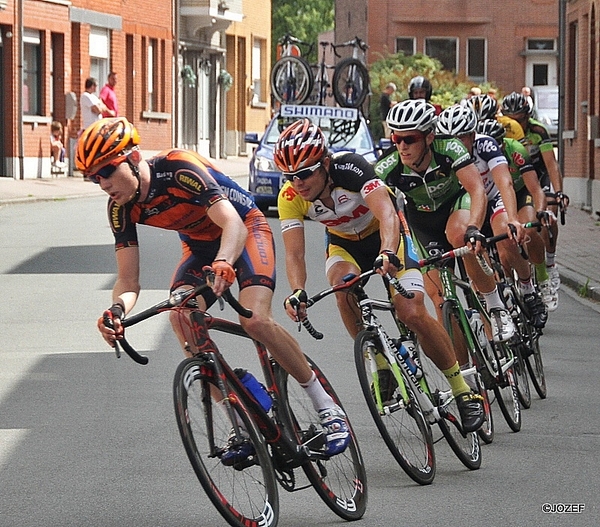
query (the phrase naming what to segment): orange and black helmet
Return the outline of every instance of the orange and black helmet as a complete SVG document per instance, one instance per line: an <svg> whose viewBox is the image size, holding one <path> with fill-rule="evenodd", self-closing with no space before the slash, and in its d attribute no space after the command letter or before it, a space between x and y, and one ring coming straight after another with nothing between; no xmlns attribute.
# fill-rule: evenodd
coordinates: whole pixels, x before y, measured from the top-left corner
<svg viewBox="0 0 600 527"><path fill-rule="evenodd" d="M87 174L92 174L110 162L121 156L126 156L133 147L139 145L140 139L137 129L124 117L106 118L97 121L88 127L81 135L78 141L75 159L76 165L79 170Z"/></svg>
<svg viewBox="0 0 600 527"><path fill-rule="evenodd" d="M292 174L317 165L324 157L327 153L326 139L321 129L307 118L297 121L288 126L280 135L274 149L274 161L276 165L283 173Z"/></svg>

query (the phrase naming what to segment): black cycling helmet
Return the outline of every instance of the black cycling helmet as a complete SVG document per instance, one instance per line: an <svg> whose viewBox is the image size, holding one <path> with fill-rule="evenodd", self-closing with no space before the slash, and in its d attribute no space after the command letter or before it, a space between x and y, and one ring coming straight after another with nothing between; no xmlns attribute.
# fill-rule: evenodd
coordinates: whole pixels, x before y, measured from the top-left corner
<svg viewBox="0 0 600 527"><path fill-rule="evenodd" d="M521 93L516 92L512 92L504 98L501 107L503 114L508 115L513 115L521 113L531 114L532 110L525 96Z"/></svg>
<svg viewBox="0 0 600 527"><path fill-rule="evenodd" d="M506 135L506 130L500 122L495 119L486 119L478 122L477 127L477 132L483 135L489 136L495 139L499 144Z"/></svg>
<svg viewBox="0 0 600 527"><path fill-rule="evenodd" d="M436 112L434 106L422 99L411 100L409 99L392 106L386 118L386 122L392 131L407 131L416 130L424 133L428 133L434 131L436 120Z"/></svg>
<svg viewBox="0 0 600 527"><path fill-rule="evenodd" d="M416 76L410 80L408 87L408 93L410 99L414 99L413 93L415 89L422 88L426 90L426 95L425 100L428 101L430 100L432 93L432 86L430 81L426 78L422 76Z"/></svg>

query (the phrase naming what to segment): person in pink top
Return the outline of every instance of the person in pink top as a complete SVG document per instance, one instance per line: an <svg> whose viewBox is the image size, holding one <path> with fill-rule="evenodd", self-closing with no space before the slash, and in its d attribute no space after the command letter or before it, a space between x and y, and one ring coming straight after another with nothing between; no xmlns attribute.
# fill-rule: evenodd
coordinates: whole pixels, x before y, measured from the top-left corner
<svg viewBox="0 0 600 527"><path fill-rule="evenodd" d="M107 82L101 90L100 95L101 100L103 101L107 109L102 116L105 117L114 117L118 116L118 103L115 90L115 86L117 81L117 74L113 71L111 71L108 76Z"/></svg>

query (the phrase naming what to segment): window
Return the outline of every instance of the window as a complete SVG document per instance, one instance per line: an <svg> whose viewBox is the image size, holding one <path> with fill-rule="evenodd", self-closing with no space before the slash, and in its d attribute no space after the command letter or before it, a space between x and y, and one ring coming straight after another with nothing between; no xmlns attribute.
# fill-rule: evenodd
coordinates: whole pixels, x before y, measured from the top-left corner
<svg viewBox="0 0 600 527"><path fill-rule="evenodd" d="M551 39L528 39L527 44L527 49L530 51L546 51L553 52L555 49L555 40Z"/></svg>
<svg viewBox="0 0 600 527"><path fill-rule="evenodd" d="M90 76L97 79L99 88L103 86L107 79L109 71L110 41L110 35L108 30L103 28L93 27L90 30L89 42L90 66Z"/></svg>
<svg viewBox="0 0 600 527"><path fill-rule="evenodd" d="M253 91L252 104L266 103L266 85L264 80L267 76L265 71L266 66L264 60L266 48L266 40L264 39L255 38L253 41L252 58L252 69Z"/></svg>
<svg viewBox="0 0 600 527"><path fill-rule="evenodd" d="M469 38L467 45L467 76L477 82L484 82L486 79L486 43L485 39L479 38Z"/></svg>
<svg viewBox="0 0 600 527"><path fill-rule="evenodd" d="M146 101L145 110L152 112L157 112L161 111L160 104L160 93L159 91L160 87L159 76L158 78L159 70L158 62L159 60L159 51L158 40L151 38L147 40L145 72L146 72Z"/></svg>
<svg viewBox="0 0 600 527"><path fill-rule="evenodd" d="M438 59L442 64L444 69L454 72L457 72L457 49L458 47L456 38L425 38L425 54L430 57Z"/></svg>
<svg viewBox="0 0 600 527"><path fill-rule="evenodd" d="M397 37L396 40L396 53L403 52L405 56L411 56L415 54L415 39L410 37Z"/></svg>
<svg viewBox="0 0 600 527"><path fill-rule="evenodd" d="M42 115L42 87L41 83L42 79L41 68L41 43L40 32L36 30L23 29L23 85L22 89L23 105L23 113L26 115Z"/></svg>

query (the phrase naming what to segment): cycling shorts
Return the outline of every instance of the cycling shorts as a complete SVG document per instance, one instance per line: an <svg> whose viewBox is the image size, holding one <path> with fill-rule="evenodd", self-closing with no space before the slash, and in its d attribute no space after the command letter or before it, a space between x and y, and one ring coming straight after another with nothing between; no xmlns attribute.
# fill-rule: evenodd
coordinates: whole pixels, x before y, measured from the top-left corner
<svg viewBox="0 0 600 527"><path fill-rule="evenodd" d="M517 207L518 211L527 206L534 207L533 199L526 187L524 187L516 193Z"/></svg>
<svg viewBox="0 0 600 527"><path fill-rule="evenodd" d="M381 245L379 231L376 232L359 241L351 241L329 233L327 235L327 249L326 272L336 263L343 261L353 264L362 272L372 269L375 260L379 254ZM417 254L411 236L401 232L399 249L396 253L404 268L396 275L406 290L425 292Z"/></svg>
<svg viewBox="0 0 600 527"><path fill-rule="evenodd" d="M241 290L250 286L258 285L267 287L273 291L275 290L276 272L275 248L272 231L265 217L259 210L255 209L249 212L244 221L248 231L248 237L243 252L234 264L239 288ZM185 286L195 286L204 282L202 275L202 267L212 264L220 246L220 239L213 241L201 241L189 240L182 242L183 254L179 264L173 275L170 290L172 291ZM210 291L206 291L203 296L208 306L212 305L216 300L216 296Z"/></svg>

